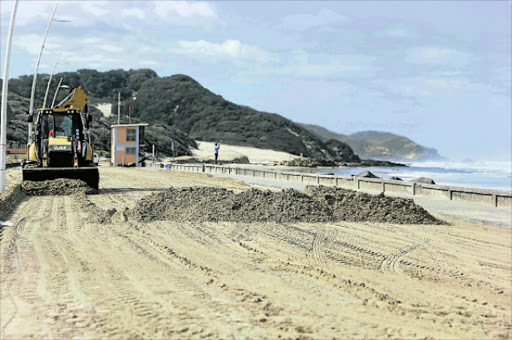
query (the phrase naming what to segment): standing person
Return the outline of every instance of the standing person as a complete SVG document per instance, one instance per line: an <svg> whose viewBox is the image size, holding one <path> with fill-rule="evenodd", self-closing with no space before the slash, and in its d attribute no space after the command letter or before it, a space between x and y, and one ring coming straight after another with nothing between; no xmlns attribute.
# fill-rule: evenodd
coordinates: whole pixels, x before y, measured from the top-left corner
<svg viewBox="0 0 512 340"><path fill-rule="evenodd" d="M220 145L220 143L215 143L214 149L214 153L215 159L214 164L217 164L218 157Z"/></svg>

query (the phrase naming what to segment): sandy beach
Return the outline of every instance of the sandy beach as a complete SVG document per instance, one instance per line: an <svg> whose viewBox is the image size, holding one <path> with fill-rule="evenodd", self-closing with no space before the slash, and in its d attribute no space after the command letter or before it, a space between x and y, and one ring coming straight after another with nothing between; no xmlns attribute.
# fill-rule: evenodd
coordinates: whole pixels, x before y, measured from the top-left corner
<svg viewBox="0 0 512 340"><path fill-rule="evenodd" d="M98 223L90 204L104 210L115 208L118 212L134 208L141 198L169 187L180 188L191 186L226 188L238 193L250 188L240 180L177 172L100 167L101 181L99 194L86 196L54 196L24 197L12 214L6 217L16 225L3 228L1 234L1 334L4 339L33 338L239 338L511 338L511 230L485 225L453 220L450 225L416 225L364 222L297 223L178 222L169 220L142 222L126 219L119 213L109 223Z"/></svg>
<svg viewBox="0 0 512 340"><path fill-rule="evenodd" d="M278 163L285 160L289 160L299 157L288 153L271 150L260 149L252 147L247 147L224 144L220 141L219 161L230 161L242 157L247 157L251 163L268 164ZM214 148L214 142L207 142L197 141L198 149L192 150L193 156L187 156L177 157L177 160L185 160L193 158L199 161L208 161L213 160L214 154L213 152ZM167 160L172 161L169 157Z"/></svg>
<svg viewBox="0 0 512 340"><path fill-rule="evenodd" d="M511 113L512 1L189 1L4 1L0 3L2 87L0 126L0 340L38 339L175 340L343 340L347 339L512 340L512 118Z"/></svg>

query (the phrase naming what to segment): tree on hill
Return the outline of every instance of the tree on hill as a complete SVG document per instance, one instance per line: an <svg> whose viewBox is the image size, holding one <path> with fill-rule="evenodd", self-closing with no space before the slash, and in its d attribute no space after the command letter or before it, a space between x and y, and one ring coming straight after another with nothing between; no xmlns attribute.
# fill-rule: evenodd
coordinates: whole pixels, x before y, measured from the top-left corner
<svg viewBox="0 0 512 340"><path fill-rule="evenodd" d="M194 139L206 141L220 141L236 145L251 146L288 152L297 155L302 154L309 157L333 159L333 155L325 144L310 132L290 120L278 115L259 111L232 103L206 89L190 77L183 75L176 75L165 78L153 78L144 82L137 93L137 100L132 104L136 109L136 116L143 121L152 121L173 126L187 133Z"/></svg>
<svg viewBox="0 0 512 340"><path fill-rule="evenodd" d="M54 94L59 79L72 88L82 85L91 99L91 103L99 102L112 104L113 117L103 117L102 113L91 105L90 110L95 118L93 127L98 149L109 150L109 125L117 121L117 92L121 93L123 116L127 114L129 105L135 109L132 122L140 121L151 124L147 131L147 137L166 153L170 154L169 141L174 140L179 153L190 153L190 148L196 147L194 140L211 141L219 141L230 144L276 150L313 158L333 160L339 159L340 154L332 150L319 138L303 127L277 114L257 111L251 108L234 104L213 93L188 76L182 75L161 78L151 69L129 70L112 70L104 72L88 69L81 69L76 72L64 72L56 74L49 93ZM29 98L32 81L32 76L23 76L12 80L12 89L22 97ZM37 84L35 107L41 107L49 75L41 75ZM64 98L68 91L59 91L58 101Z"/></svg>

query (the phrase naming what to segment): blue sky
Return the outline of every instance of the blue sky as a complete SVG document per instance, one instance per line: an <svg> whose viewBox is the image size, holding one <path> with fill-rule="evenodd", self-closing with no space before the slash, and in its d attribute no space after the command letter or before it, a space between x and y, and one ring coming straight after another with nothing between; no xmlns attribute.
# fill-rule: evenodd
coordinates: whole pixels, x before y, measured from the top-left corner
<svg viewBox="0 0 512 340"><path fill-rule="evenodd" d="M265 111L278 113L295 121L320 125L340 133L348 134L363 130L381 130L404 135L423 145L437 148L441 154L453 159L471 158L477 160L511 160L511 118L511 0L501 1L359 1L208 2L60 1L56 17L72 22L53 22L40 66L39 73L50 73L60 50L62 62L56 72L90 68L98 70L152 68L162 77L178 73L190 75L205 87L231 101ZM10 77L33 73L43 34L56 2L20 1L14 34ZM13 2L2 0L0 4L2 71L7 31Z"/></svg>

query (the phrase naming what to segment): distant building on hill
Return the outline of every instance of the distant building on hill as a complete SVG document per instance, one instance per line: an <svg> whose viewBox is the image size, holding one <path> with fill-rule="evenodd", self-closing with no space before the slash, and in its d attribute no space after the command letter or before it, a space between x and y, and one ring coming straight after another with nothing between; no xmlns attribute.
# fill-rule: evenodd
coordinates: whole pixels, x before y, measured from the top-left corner
<svg viewBox="0 0 512 340"><path fill-rule="evenodd" d="M139 161L140 147L144 145L144 132L145 128L148 124L142 123L144 124L128 124L112 125L111 128L112 147L111 152L111 164L115 166L139 166Z"/></svg>

